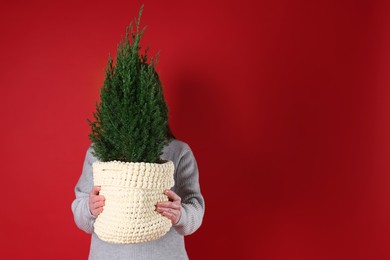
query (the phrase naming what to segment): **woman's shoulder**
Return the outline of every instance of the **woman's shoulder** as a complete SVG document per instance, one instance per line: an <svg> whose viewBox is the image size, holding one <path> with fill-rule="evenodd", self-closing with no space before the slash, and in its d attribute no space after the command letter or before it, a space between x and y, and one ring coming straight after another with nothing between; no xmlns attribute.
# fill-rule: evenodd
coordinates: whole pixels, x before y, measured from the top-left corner
<svg viewBox="0 0 390 260"><path fill-rule="evenodd" d="M162 159L177 160L184 156L185 154L192 153L190 146L185 142L177 139L173 139L169 141L169 142L164 148L163 152Z"/></svg>
<svg viewBox="0 0 390 260"><path fill-rule="evenodd" d="M167 146L168 146L172 149L184 151L187 150L191 150L189 145L185 142L181 140L175 139L174 139L170 140L170 141Z"/></svg>
<svg viewBox="0 0 390 260"><path fill-rule="evenodd" d="M90 144L86 152L86 158L91 164L96 161L99 159L95 156L93 145L94 144Z"/></svg>

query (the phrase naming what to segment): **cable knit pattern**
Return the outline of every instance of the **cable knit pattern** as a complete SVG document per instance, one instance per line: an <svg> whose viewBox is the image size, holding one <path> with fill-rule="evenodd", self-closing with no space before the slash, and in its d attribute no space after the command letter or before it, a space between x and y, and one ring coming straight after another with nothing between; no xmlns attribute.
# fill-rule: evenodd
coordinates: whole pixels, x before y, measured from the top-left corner
<svg viewBox="0 0 390 260"><path fill-rule="evenodd" d="M82 230L88 233L92 234L89 257L90 260L109 259L122 259L145 260L162 259L166 260L173 259L177 260L188 259L184 243L184 236L191 234L197 230L201 225L204 213L204 200L200 191L198 167L192 151L188 145L178 140L172 140L164 149L161 160L172 161L174 165L174 185L171 189L175 192L182 198L182 213L179 222L171 227L167 233L158 239L143 243L131 244L115 244L106 242L102 240L96 235L94 225L96 220L91 214L89 210L88 203L89 194L93 186L93 165L98 159L92 155L93 149L91 146L87 151L82 173L78 182L75 188L76 197L72 204L72 209L76 225Z"/></svg>
<svg viewBox="0 0 390 260"><path fill-rule="evenodd" d="M106 197L106 202L104 210L97 218L94 225L96 235L101 239L107 242L123 244L132 243L140 243L157 239L166 234L171 227L171 221L155 211L155 205L161 201L168 201L168 197L164 194L164 190L169 189L174 185L173 175L174 169L173 162L169 161L162 164L150 163L129 163L116 161L108 162L102 162L96 161L93 165L94 186L101 186L100 194Z"/></svg>

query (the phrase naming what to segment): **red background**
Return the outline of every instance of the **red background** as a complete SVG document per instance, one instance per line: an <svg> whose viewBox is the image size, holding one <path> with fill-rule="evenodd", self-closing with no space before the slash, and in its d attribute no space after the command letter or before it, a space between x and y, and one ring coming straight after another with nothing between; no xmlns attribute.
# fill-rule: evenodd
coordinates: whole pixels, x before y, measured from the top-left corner
<svg viewBox="0 0 390 260"><path fill-rule="evenodd" d="M91 117L104 77L104 70L109 53L115 56L117 45L131 19L136 16L141 3L145 3L142 25L149 25L142 42L145 47L149 43L153 53L161 51L159 69L169 107L172 128L177 137L189 143L195 153L200 169L202 191L206 200L206 213L202 227L194 235L187 237L187 248L191 259L390 259L389 161L390 149L390 75L389 5L379 1L312 1L308 0L244 1L144 1L11 1L0 3L1 62L0 67L1 176L0 231L0 259L87 259L90 237L75 227L70 207L87 148L89 128L86 119Z"/></svg>

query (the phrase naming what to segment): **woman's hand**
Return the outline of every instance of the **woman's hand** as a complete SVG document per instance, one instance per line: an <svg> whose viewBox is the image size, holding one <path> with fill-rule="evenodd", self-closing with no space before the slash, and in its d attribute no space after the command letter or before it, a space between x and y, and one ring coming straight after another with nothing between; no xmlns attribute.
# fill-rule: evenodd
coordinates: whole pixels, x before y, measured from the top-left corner
<svg viewBox="0 0 390 260"><path fill-rule="evenodd" d="M172 221L172 224L177 224L180 219L181 215L181 207L182 209L181 202L181 198L174 192L170 190L167 190L163 193L168 196L169 200L169 201L165 202L161 202L157 203L156 208L157 212L161 213L164 216L168 218Z"/></svg>
<svg viewBox="0 0 390 260"><path fill-rule="evenodd" d="M91 214L95 217L97 217L103 210L103 206L105 206L105 197L101 195L99 195L99 192L101 188L100 186L94 186L89 196L89 207Z"/></svg>

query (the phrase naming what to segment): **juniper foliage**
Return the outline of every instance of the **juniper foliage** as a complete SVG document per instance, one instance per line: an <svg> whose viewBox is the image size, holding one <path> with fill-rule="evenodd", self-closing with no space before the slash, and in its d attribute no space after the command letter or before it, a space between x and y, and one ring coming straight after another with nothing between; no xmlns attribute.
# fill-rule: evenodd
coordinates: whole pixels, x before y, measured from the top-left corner
<svg viewBox="0 0 390 260"><path fill-rule="evenodd" d="M140 41L146 27L140 28L140 23L143 7L139 11L138 19L134 19L126 29L126 35L121 41L117 49L117 58L115 66L110 55L105 72L104 84L100 91L100 101L96 105L96 112L93 113L94 121L88 120L92 130L89 136L93 144L95 156L102 161L147 162L154 163L158 162L163 148L167 141L168 127L168 111L163 94L161 83L155 69L158 61L158 55L149 59L147 55L149 47L141 54Z"/></svg>

